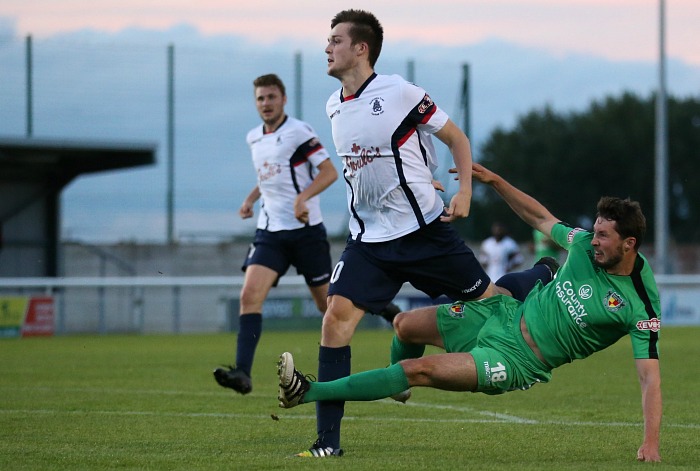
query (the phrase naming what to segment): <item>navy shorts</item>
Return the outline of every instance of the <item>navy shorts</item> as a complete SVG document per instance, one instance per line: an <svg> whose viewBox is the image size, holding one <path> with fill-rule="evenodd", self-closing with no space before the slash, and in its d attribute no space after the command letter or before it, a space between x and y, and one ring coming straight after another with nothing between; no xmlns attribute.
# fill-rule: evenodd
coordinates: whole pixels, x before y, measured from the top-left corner
<svg viewBox="0 0 700 471"><path fill-rule="evenodd" d="M261 265L270 268L279 274L278 279L285 274L291 264L295 266L298 274L303 275L308 286L319 286L329 282L331 269L330 245L327 240L326 228L322 223L314 226L308 226L298 229L272 232L257 228L254 240L249 249L242 270L253 264Z"/></svg>
<svg viewBox="0 0 700 471"><path fill-rule="evenodd" d="M444 295L453 300L472 300L482 295L490 283L490 279L471 250L451 225L437 220L410 234L391 241L374 243L358 242L349 238L345 249L331 276L329 295L338 295L348 298L357 306L375 314L380 312L395 296L406 281L432 298Z"/></svg>

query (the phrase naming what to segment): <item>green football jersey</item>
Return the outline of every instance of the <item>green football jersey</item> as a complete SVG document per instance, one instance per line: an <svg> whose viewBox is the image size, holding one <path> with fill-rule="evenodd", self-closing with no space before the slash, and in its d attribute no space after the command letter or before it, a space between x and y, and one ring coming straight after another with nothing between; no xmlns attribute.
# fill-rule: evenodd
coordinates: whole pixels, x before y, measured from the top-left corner
<svg viewBox="0 0 700 471"><path fill-rule="evenodd" d="M555 242L568 251L568 257L558 271L554 280L545 286L539 284L529 295L522 306L526 323L532 337L550 366L556 367L574 360L584 358L611 345L626 334L630 335L635 359L658 359L658 346L660 326L660 304L657 286L648 262L643 255L638 254L633 272L630 276L611 275L594 264L591 242L594 233L578 228L573 228L563 223L553 226L552 237Z"/></svg>

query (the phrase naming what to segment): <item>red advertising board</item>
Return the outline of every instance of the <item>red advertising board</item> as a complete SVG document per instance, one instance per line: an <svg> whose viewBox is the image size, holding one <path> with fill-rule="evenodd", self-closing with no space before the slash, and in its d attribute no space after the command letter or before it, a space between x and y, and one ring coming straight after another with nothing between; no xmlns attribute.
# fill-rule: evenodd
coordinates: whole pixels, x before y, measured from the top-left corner
<svg viewBox="0 0 700 471"><path fill-rule="evenodd" d="M51 336L54 332L54 302L53 298L49 296L43 297L30 297L24 321L21 331L21 337L38 336Z"/></svg>

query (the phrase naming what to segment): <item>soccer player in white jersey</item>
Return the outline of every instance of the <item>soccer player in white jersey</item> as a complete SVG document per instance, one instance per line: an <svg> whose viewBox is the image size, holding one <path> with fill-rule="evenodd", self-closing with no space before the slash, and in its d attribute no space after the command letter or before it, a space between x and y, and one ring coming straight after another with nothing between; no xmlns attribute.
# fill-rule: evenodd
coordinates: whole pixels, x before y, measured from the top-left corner
<svg viewBox="0 0 700 471"><path fill-rule="evenodd" d="M517 242L508 235L506 224L496 221L491 225L491 236L483 241L480 248L479 260L489 276L493 280L498 280L503 276L519 267L524 260Z"/></svg>
<svg viewBox="0 0 700 471"><path fill-rule="evenodd" d="M333 271L329 291L328 308L323 320L318 372L318 381L329 381L350 375L350 343L356 327L365 312L378 313L390 302L406 281L433 298L443 295L455 300L481 299L501 291L516 296L518 291L527 292L539 278L546 283L552 279L551 268L543 264L537 265L501 289L492 283L471 251L449 223L469 214L471 198L471 152L468 138L431 99L424 90L398 76L378 75L373 71L383 42L383 28L373 14L359 10L346 10L333 17L326 53L328 61L327 73L340 81L342 88L332 94L326 105L337 154L342 160L350 217L350 233L345 250ZM317 441L297 457L340 456L340 424L344 410L344 402L321 401L317 408ZM460 175L459 189L446 208L434 188L431 171L436 163L431 134L448 146Z"/></svg>
<svg viewBox="0 0 700 471"><path fill-rule="evenodd" d="M240 310L235 367L217 368L214 372L215 379L221 386L230 388L244 395L252 391L251 372L254 355L262 329L262 306L270 290L292 265L303 275L319 311L325 313L327 306L327 294L331 270L330 249L322 219L319 194L337 179L337 172L314 130L306 123L286 115L284 108L287 101L284 84L278 76L269 74L256 78L253 83L257 110L263 122L248 133L246 139L251 151L253 163L257 174L257 184L246 198L239 210L240 217L244 219L254 216L253 207L257 200L261 200L255 239L249 250L243 268L245 276L240 296Z"/></svg>

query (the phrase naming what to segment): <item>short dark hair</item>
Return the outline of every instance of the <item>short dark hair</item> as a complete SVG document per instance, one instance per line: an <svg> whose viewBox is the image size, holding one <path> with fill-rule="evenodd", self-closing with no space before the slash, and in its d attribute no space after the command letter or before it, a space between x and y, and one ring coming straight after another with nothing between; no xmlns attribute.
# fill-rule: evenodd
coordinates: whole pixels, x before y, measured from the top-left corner
<svg viewBox="0 0 700 471"><path fill-rule="evenodd" d="M642 211L639 203L628 198L624 199L616 197L604 196L599 201L597 205L597 217L615 222L615 228L622 238L635 237L636 241L634 249L637 250L643 241L646 231L646 219Z"/></svg>
<svg viewBox="0 0 700 471"><path fill-rule="evenodd" d="M255 88L259 87L270 86L276 86L280 89L282 96L286 96L286 90L284 84L280 78L275 74L268 74L257 77L253 82Z"/></svg>
<svg viewBox="0 0 700 471"><path fill-rule="evenodd" d="M371 67L374 68L380 54L383 42L383 28L377 18L372 13L362 10L349 9L340 12L331 20L331 29L341 23L351 23L352 25L348 31L353 45L359 42L366 42L369 49L368 59Z"/></svg>

